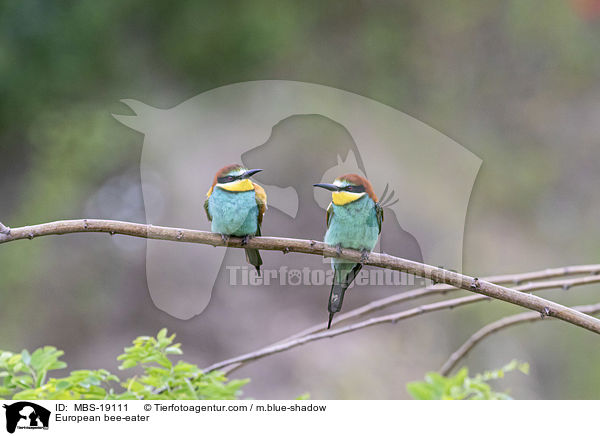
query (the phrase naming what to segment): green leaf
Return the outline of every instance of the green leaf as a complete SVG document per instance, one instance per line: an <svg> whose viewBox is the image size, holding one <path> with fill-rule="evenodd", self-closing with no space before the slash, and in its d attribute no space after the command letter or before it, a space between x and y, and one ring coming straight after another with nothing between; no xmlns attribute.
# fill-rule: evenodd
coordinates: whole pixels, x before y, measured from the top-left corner
<svg viewBox="0 0 600 436"><path fill-rule="evenodd" d="M160 343L160 341L165 339L167 335L167 330L168 329L164 328L160 330L157 335L157 339Z"/></svg>
<svg viewBox="0 0 600 436"><path fill-rule="evenodd" d="M525 362L518 364L518 370L524 374L529 374L530 367L529 363Z"/></svg>
<svg viewBox="0 0 600 436"><path fill-rule="evenodd" d="M406 386L408 392L414 399L421 400L429 400L438 399L435 394L434 389L430 384L422 382L409 382Z"/></svg>
<svg viewBox="0 0 600 436"><path fill-rule="evenodd" d="M119 367L120 370L131 368L137 366L137 362L135 360L131 359L126 359Z"/></svg>
<svg viewBox="0 0 600 436"><path fill-rule="evenodd" d="M24 349L21 353L21 358L24 364L28 366L30 366L29 365L31 361L31 356L28 351Z"/></svg>
<svg viewBox="0 0 600 436"><path fill-rule="evenodd" d="M506 372L513 371L517 369L525 373L529 369L527 364L520 363L514 360L502 368L496 370L486 371L473 377L468 377L468 368L462 368L453 376L447 377L435 372L430 372L425 375L425 382L412 382L407 384L407 390L412 397L416 399L460 399L481 400L504 399L511 399L511 397L504 393L495 392L490 385L485 382L503 378Z"/></svg>
<svg viewBox="0 0 600 436"><path fill-rule="evenodd" d="M176 346L170 346L165 349L165 353L168 354L176 354L180 355L184 353Z"/></svg>
<svg viewBox="0 0 600 436"><path fill-rule="evenodd" d="M57 383L56 384L56 389L61 390L67 389L67 388L72 385L66 380L62 380Z"/></svg>

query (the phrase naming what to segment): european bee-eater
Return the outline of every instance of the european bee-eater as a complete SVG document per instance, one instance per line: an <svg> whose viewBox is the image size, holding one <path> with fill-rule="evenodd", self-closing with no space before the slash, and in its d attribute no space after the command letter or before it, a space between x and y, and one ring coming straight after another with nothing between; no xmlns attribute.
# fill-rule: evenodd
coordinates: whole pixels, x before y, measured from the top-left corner
<svg viewBox="0 0 600 436"><path fill-rule="evenodd" d="M339 248L349 248L362 251L362 258L366 259L375 246L380 233L383 220L383 209L380 205L371 185L367 179L355 174L347 174L336 179L333 184L319 183L313 185L332 191L332 201L327 209L326 221L327 227L324 242ZM344 259L332 258L331 263L334 273L328 307L329 315L328 330L330 327L334 314L341 310L345 292L362 268L362 263L352 263Z"/></svg>
<svg viewBox="0 0 600 436"><path fill-rule="evenodd" d="M261 235L261 225L264 213L267 208L267 197L264 188L248 179L253 175L263 170L253 169L249 170L238 164L231 164L220 169L215 176L212 186L208 192L204 206L208 218L211 223L211 232L220 233L225 242L229 236L243 237L242 245L245 245L250 237ZM258 249L245 249L247 261L254 266L259 274L262 260Z"/></svg>

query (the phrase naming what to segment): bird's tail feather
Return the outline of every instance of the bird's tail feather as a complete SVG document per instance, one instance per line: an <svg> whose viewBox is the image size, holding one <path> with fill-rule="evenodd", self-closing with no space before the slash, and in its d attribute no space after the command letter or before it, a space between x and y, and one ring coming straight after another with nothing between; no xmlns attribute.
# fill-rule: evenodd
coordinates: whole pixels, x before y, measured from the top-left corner
<svg viewBox="0 0 600 436"><path fill-rule="evenodd" d="M339 272L337 269L334 274L334 279L330 293L328 308L329 314L328 330L330 327L334 314L340 311L342 307L345 292L354 280L356 276L362 268L362 264L358 263L353 266L353 268L341 279L338 278Z"/></svg>
<svg viewBox="0 0 600 436"><path fill-rule="evenodd" d="M258 249L253 249L247 248L245 249L246 257L247 261L256 268L259 276L260 274L260 267L263 263L263 262Z"/></svg>
<svg viewBox="0 0 600 436"><path fill-rule="evenodd" d="M334 314L334 312L330 312L329 315L329 317L327 329L330 329L332 321Z"/></svg>

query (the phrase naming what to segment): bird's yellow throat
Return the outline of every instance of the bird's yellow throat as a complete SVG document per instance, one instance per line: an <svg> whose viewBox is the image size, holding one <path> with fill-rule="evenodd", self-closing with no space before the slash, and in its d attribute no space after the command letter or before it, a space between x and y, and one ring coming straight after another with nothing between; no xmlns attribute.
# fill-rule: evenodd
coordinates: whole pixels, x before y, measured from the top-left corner
<svg viewBox="0 0 600 436"><path fill-rule="evenodd" d="M344 191L337 192L332 192L332 200L334 204L338 206L342 206L357 200L362 197L366 193L355 193Z"/></svg>
<svg viewBox="0 0 600 436"><path fill-rule="evenodd" d="M247 191L254 190L254 187L252 183L249 179L242 179L234 182L223 184L218 184L219 187L228 191L237 192L242 192Z"/></svg>

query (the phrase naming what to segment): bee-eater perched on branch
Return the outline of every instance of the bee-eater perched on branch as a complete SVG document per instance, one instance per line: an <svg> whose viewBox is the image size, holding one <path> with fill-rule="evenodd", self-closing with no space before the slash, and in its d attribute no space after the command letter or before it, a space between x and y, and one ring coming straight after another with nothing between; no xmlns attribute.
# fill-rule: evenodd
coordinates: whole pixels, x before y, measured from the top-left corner
<svg viewBox="0 0 600 436"><path fill-rule="evenodd" d="M267 197L264 188L248 179L253 175L263 170L253 169L249 170L238 164L231 164L220 169L215 176L204 205L208 219L211 223L211 231L222 235L224 241L226 242L229 236L243 237L242 245L246 243L251 236L261 236L261 226L264 213L267 208ZM259 274L262 260L258 249L245 249L247 261L254 266Z"/></svg>
<svg viewBox="0 0 600 436"><path fill-rule="evenodd" d="M363 251L363 259L368 258L368 254L375 246L380 233L383 220L383 209L379 204L370 182L366 179L356 174L347 174L336 179L333 184L319 183L313 185L332 191L332 201L327 209L326 221L327 227L324 242L330 245L337 246L338 250L342 248L349 248ZM334 314L341 310L345 292L362 268L362 263L351 263L345 260L332 257L331 262L334 274L328 305L329 316L328 329L330 328Z"/></svg>

